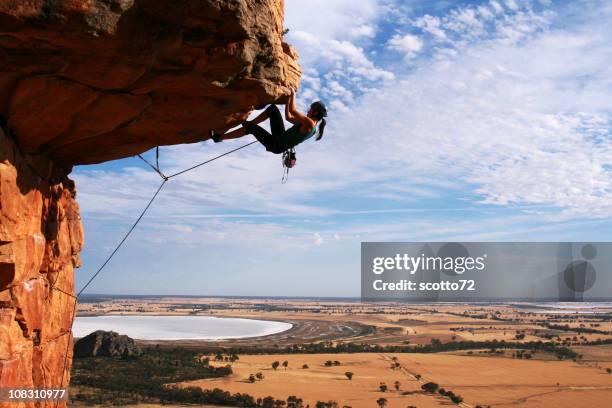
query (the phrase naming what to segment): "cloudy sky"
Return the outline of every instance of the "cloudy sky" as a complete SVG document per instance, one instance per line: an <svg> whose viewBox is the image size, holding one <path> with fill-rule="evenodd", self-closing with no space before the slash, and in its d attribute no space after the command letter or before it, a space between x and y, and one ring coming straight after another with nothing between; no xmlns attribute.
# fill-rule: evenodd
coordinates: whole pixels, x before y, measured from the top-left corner
<svg viewBox="0 0 612 408"><path fill-rule="evenodd" d="M128 242L91 286L88 293L147 294L322 296L359 296L360 241L607 241L612 239L612 29L612 2L606 1L493 0L489 1L363 0L286 0L287 39L297 48L304 73L298 101L303 108L314 99L323 99L331 108L324 140L298 146L299 164L282 185L280 158L255 145L169 182ZM82 267L76 274L79 288L109 254L157 188L160 178L133 158L100 165L78 167L74 173L87 234ZM162 148L161 165L169 174L251 140Z"/></svg>

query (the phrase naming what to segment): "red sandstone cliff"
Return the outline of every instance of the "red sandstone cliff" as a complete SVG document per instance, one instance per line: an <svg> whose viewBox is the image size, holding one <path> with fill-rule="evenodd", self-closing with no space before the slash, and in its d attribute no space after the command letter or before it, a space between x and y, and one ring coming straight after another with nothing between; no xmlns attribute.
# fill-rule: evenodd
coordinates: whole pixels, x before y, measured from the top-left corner
<svg viewBox="0 0 612 408"><path fill-rule="evenodd" d="M74 185L67 177L74 164L96 163L133 155L159 145L189 143L205 140L208 129L224 129L240 123L254 106L281 99L289 86L299 86L300 72L293 49L283 41L283 0L0 0L0 124L7 132L0 132L0 386L58 386L62 379L64 350L71 340L70 327L74 291L73 268L78 267L83 235Z"/></svg>
<svg viewBox="0 0 612 408"><path fill-rule="evenodd" d="M70 328L74 299L73 268L80 266L79 253L83 244L83 231L75 196L74 184L65 176L61 176L55 181L49 180L63 173L51 161L42 157L33 158L22 155L14 143L0 129L0 387L58 387L61 383L64 366L64 355L69 349L68 371L70 367L72 350L67 342L72 342Z"/></svg>

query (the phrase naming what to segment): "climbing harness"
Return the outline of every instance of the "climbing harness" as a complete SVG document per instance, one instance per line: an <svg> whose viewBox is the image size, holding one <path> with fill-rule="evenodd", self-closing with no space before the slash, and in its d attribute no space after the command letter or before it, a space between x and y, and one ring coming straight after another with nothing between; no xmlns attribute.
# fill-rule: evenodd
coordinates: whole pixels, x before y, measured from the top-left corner
<svg viewBox="0 0 612 408"><path fill-rule="evenodd" d="M162 181L149 201L135 221L111 253L76 295L71 294L53 286L51 287L73 298L74 302L71 314L71 320L70 331L71 333L76 313L78 299L87 287L94 281L126 241L131 234L135 229L159 194L163 187L170 179L178 176L190 171L256 143L256 140L226 152L188 168L172 174L168 176L161 171L159 164L159 147L156 148L156 165L151 164L141 154L135 155L142 160L154 170L161 177ZM65 373L67 368L68 356L70 347L74 342L67 341L66 349L64 359L62 376L60 388L64 388ZM57 400L55 407L57 407L60 401Z"/></svg>
<svg viewBox="0 0 612 408"><path fill-rule="evenodd" d="M281 181L283 185L287 182L289 174L289 170L295 166L297 162L295 148L290 148L283 152L282 159L283 171L283 175Z"/></svg>

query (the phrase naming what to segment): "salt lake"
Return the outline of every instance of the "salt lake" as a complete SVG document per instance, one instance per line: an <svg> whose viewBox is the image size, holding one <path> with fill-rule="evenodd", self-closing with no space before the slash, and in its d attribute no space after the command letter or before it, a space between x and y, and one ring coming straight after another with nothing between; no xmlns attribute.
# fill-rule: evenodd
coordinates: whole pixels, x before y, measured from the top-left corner
<svg viewBox="0 0 612 408"><path fill-rule="evenodd" d="M282 332L291 328L292 324L284 322L270 321L236 318L222 318L206 316L145 316L106 315L102 316L88 316L76 317L73 329L74 337L78 338L83 337L96 330L114 331L120 334L124 334L135 339L146 340L222 340L264 336Z"/></svg>

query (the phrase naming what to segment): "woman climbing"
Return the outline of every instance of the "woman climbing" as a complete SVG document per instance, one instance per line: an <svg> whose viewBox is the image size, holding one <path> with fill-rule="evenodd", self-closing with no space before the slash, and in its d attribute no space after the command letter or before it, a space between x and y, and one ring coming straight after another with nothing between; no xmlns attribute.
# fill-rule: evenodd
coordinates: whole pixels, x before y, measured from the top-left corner
<svg viewBox="0 0 612 408"><path fill-rule="evenodd" d="M217 143L225 140L239 138L249 134L254 135L259 142L265 146L266 150L275 154L280 154L310 138L317 133L316 141L322 138L326 123L327 109L321 101L312 102L306 116L297 110L295 102L295 90L292 89L285 105L285 119L294 125L285 131L283 119L277 106L273 104L269 105L263 112L251 121L245 121L240 128L221 135L213 130L209 131L209 136ZM271 134L257 124L270 119Z"/></svg>

